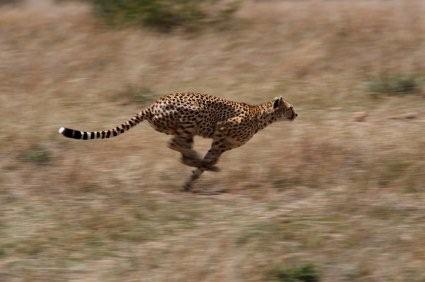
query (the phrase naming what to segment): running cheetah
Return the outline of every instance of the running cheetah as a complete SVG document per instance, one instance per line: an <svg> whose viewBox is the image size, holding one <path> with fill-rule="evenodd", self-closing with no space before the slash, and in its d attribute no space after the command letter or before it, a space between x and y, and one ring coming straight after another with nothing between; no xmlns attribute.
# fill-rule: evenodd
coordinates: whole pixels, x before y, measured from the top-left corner
<svg viewBox="0 0 425 282"><path fill-rule="evenodd" d="M102 139L117 136L146 119L154 129L173 136L169 143L168 147L181 153L181 160L185 165L196 167L191 176L184 184L184 191L191 191L193 183L199 178L204 171L219 171L215 165L224 152L243 145L254 136L257 132L273 122L281 120L293 120L298 116L293 107L281 97L277 97L260 105L249 105L245 103L229 101L223 98L197 93L174 93L161 98L121 125L109 130L89 132L82 131L61 127L58 132L65 137L84 140L93 139ZM195 135L213 139L211 147L203 159L197 153L193 149L193 139Z"/></svg>

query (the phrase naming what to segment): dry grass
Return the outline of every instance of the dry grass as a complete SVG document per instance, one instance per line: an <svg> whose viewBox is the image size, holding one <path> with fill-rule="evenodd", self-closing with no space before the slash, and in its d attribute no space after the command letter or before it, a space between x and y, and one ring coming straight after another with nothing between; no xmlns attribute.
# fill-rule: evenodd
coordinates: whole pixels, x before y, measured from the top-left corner
<svg viewBox="0 0 425 282"><path fill-rule="evenodd" d="M0 6L0 281L265 281L273 270L313 264L323 281L424 281L425 247L424 227L425 173L424 97L425 65L425 4L419 0L404 1L244 1L237 15L238 19L232 29L221 31L212 30L193 36L176 32L166 35L144 30L110 30L93 17L87 5L70 2L57 4L47 1L32 1L16 6ZM220 162L222 173L204 175L197 187L205 189L226 189L227 193L215 196L194 195L178 192L190 170L179 163L177 153L164 148L168 137L155 132L145 124L116 139L98 143L66 140L57 135L57 127L64 125L88 130L106 128L126 119L143 103L162 93L197 90L253 104L281 94L294 104L300 115L296 122L272 125L244 146L226 154ZM371 97L367 82L397 76L414 77L419 87L412 95ZM353 112L368 112L365 122L353 122ZM208 142L200 139L200 150L206 150ZM414 118L402 118L409 112Z"/></svg>

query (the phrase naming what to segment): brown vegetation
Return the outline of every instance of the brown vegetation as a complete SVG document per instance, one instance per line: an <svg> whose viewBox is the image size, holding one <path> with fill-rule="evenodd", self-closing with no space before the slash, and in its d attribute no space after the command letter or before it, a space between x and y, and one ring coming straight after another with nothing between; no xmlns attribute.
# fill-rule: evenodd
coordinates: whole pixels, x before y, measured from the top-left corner
<svg viewBox="0 0 425 282"><path fill-rule="evenodd" d="M145 29L111 29L94 17L88 5L76 2L29 1L15 6L0 5L0 281L63 281L69 279L89 281L262 281L275 278L273 269L313 265L323 281L423 281L425 257L425 185L425 110L424 91L425 69L425 6L422 0L402 1L243 1L231 29L210 30L194 35L176 31L166 35ZM178 191L191 170L178 162L178 154L166 148L167 136L159 134L144 124L115 139L96 142L67 141L56 133L60 126L94 130L109 128L131 116L139 107L163 93L188 90L200 91L251 103L258 103L281 94L296 107L299 117L294 123L273 124L244 146L226 153L220 162L221 172L205 174L197 186L202 189L228 191L216 196L192 195ZM407 76L412 86L403 92L371 91L370 82L379 82ZM353 114L366 111L367 117L361 122L353 121ZM199 150L207 149L208 141L199 140ZM415 112L415 118L396 118L410 114Z"/></svg>

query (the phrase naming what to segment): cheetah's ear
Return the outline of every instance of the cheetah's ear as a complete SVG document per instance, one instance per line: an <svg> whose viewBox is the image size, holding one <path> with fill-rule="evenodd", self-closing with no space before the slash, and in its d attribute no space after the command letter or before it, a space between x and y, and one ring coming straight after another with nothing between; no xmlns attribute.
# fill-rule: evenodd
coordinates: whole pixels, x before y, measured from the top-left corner
<svg viewBox="0 0 425 282"><path fill-rule="evenodd" d="M273 100L273 108L275 109L279 107L283 104L283 97L281 96L277 97L276 96Z"/></svg>

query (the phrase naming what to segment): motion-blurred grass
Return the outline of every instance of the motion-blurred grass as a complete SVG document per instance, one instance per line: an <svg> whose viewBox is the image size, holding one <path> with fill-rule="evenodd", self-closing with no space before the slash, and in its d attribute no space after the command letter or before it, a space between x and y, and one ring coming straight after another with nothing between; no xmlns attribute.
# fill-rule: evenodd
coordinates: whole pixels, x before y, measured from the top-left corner
<svg viewBox="0 0 425 282"><path fill-rule="evenodd" d="M425 113L424 109L425 53L425 6L422 1L242 1L228 29L205 29L191 36L178 28L166 34L142 27L112 29L96 16L88 3L68 1L33 1L0 6L0 281L262 281L311 276L322 281L423 281L425 257L424 209L425 191ZM61 126L90 130L105 129L120 123L162 94L187 90L198 91L255 104L281 94L293 104L300 116L295 122L275 124L261 132L246 145L225 154L220 162L221 172L205 174L196 187L207 191L224 190L228 192L214 196L188 194L178 191L191 170L178 162L178 154L165 148L168 136L155 132L146 123L115 139L96 142L80 142L61 138L56 130ZM204 152L208 147L209 141L199 139L197 147Z"/></svg>

